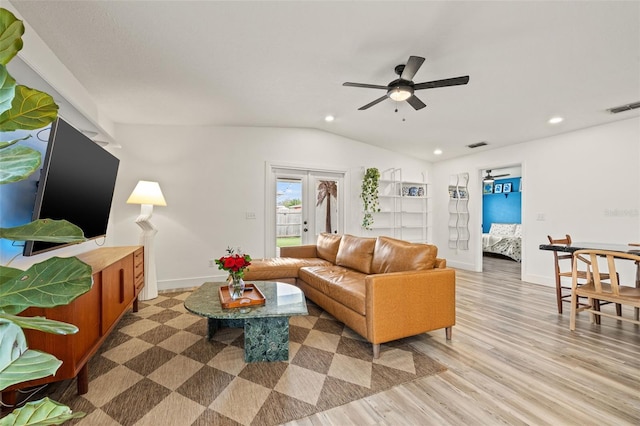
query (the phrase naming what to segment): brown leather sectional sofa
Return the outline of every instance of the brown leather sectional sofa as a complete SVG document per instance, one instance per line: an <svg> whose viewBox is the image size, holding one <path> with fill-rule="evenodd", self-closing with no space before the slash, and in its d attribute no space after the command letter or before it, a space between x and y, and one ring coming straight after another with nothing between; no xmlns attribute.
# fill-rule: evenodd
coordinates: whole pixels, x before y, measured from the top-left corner
<svg viewBox="0 0 640 426"><path fill-rule="evenodd" d="M245 280L270 280L293 283L300 287L308 298L372 343L374 358L379 356L380 344L438 329L445 328L447 339L451 339L452 327L455 323L455 270L446 267L446 260L437 258L437 246L411 243L387 237L369 238L348 235L320 234L316 245L281 248L281 257L253 261L245 275Z"/></svg>

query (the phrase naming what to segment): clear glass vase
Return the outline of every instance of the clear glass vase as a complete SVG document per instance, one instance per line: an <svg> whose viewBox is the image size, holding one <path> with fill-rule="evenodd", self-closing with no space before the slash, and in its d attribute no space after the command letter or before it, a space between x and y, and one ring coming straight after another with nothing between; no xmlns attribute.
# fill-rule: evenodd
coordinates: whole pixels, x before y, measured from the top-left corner
<svg viewBox="0 0 640 426"><path fill-rule="evenodd" d="M245 282L241 277L231 274L230 273L228 281L228 287L230 296L232 300L235 300L243 297L243 293L245 288Z"/></svg>

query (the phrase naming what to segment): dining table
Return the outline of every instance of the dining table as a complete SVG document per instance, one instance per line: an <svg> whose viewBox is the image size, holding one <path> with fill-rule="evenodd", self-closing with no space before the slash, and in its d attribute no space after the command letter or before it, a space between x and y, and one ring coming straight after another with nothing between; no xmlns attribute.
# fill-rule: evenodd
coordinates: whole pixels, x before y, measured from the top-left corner
<svg viewBox="0 0 640 426"><path fill-rule="evenodd" d="M563 244L540 244L539 248L540 250L557 251L572 253L576 251L585 249L598 250L605 250L637 255L640 255L640 244L633 243L627 244L604 243L594 242L573 242L569 245ZM636 288L640 288L640 262L636 262L636 275L635 284ZM635 318L638 319L640 310L636 307L635 312Z"/></svg>

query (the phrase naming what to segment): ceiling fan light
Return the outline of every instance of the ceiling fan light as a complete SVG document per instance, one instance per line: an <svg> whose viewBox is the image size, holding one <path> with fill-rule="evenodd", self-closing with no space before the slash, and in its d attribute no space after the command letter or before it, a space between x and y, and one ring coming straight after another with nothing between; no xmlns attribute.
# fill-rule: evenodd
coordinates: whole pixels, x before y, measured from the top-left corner
<svg viewBox="0 0 640 426"><path fill-rule="evenodd" d="M388 94L389 97L393 100L399 102L407 100L408 98L412 96L412 92L403 87L397 87L392 89L391 89Z"/></svg>

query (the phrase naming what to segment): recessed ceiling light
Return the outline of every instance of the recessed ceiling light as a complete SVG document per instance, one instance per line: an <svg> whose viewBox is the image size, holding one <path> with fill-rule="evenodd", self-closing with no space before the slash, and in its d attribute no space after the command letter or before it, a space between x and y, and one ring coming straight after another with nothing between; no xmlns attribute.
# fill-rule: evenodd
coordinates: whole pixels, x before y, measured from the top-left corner
<svg viewBox="0 0 640 426"><path fill-rule="evenodd" d="M433 152L433 154L438 155L440 155L444 152L440 149L435 149Z"/></svg>
<svg viewBox="0 0 640 426"><path fill-rule="evenodd" d="M336 118L332 115L328 115L325 117L325 121L328 122L333 122L335 119Z"/></svg>
<svg viewBox="0 0 640 426"><path fill-rule="evenodd" d="M564 119L562 117L556 116L557 117L553 117L550 119L548 121L549 124L556 124L561 123Z"/></svg>

